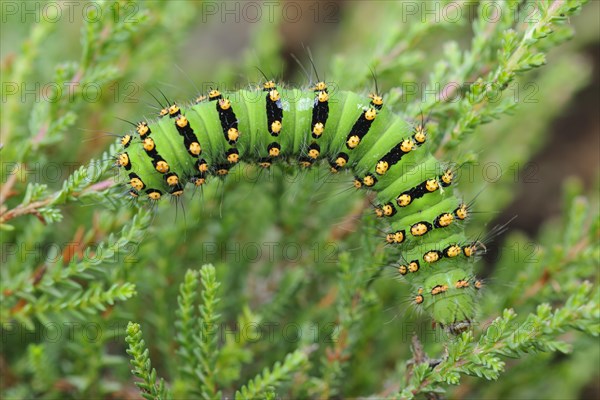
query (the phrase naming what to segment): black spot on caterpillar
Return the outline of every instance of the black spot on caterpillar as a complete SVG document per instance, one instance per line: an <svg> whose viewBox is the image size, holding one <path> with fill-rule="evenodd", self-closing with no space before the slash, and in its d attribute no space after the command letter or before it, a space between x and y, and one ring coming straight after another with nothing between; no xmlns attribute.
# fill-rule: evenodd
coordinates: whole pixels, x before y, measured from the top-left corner
<svg viewBox="0 0 600 400"><path fill-rule="evenodd" d="M305 91L297 88L279 90L274 81L267 81L260 88L223 94L216 89L187 106L164 104L156 121L140 121L136 126L137 135L126 135L121 139L122 151L116 158L117 165L125 169L130 185L129 193L136 199L154 202L168 195L177 197L182 195L187 184L202 186L210 179L221 179L240 162L252 163L268 169L275 163L286 162L307 168L320 161L329 164L332 174L348 169L354 176L354 186L358 189L376 192L375 214L387 222L388 227L384 238L391 256L398 265L397 271L412 287L414 304L428 312L436 322L454 334L468 329L475 314L476 294L482 283L474 278L472 258L481 246L465 237L463 225L469 214L469 206L461 202L453 192L453 170L444 166L426 149L427 134L423 123L414 128L384 107L382 96L375 92L368 97L349 91L330 93L325 82L319 82Z"/></svg>

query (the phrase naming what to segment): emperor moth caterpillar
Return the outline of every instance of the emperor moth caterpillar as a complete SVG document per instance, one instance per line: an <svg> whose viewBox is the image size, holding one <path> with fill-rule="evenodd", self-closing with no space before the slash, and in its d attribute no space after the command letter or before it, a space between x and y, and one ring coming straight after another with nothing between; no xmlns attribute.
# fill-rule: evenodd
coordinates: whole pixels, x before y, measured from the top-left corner
<svg viewBox="0 0 600 400"><path fill-rule="evenodd" d="M323 80L307 90L279 88L271 79L255 90L242 90L226 94L214 89L188 106L180 106L174 103L162 104L158 120L137 122L135 132L121 138L122 152L116 156L116 164L125 170L130 185L129 194L139 200L146 198L153 203L166 195L181 196L186 185L203 186L210 177L224 177L239 162L254 163L265 169L277 162L297 163L300 168L307 168L320 161L327 161L333 174L346 169L354 173L354 185L357 189L376 192L375 214L388 223L383 240L387 243L391 257L397 259L397 271L412 287L414 304L428 312L436 322L453 334L467 330L475 314L476 293L482 283L474 278L472 259L478 248L477 242L469 241L464 234L463 223L468 218L469 206L461 202L453 193L454 171L445 167L427 150L427 132L422 124L413 128L399 116L386 109L381 94L373 93L368 97L349 91L331 91Z"/></svg>

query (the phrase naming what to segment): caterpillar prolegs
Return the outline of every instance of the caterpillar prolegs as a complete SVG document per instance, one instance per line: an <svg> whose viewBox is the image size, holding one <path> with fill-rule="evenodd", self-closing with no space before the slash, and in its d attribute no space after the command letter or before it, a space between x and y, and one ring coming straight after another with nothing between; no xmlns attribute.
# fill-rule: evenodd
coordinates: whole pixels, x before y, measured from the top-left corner
<svg viewBox="0 0 600 400"><path fill-rule="evenodd" d="M412 286L414 305L427 311L437 323L452 333L458 333L468 329L475 313L476 292L482 284L474 278L472 259L478 248L477 242L467 240L462 226L469 213L469 207L452 194L453 170L442 165L426 148L427 134L423 124L414 128L384 107L382 96L375 92L368 97L349 91L331 91L323 81L306 90L278 88L272 80L253 90L241 90L226 95L214 89L205 96L200 96L192 105L163 104L157 120L138 122L135 133L121 138L122 151L117 157L117 165L124 169L129 181L129 194L139 200L146 198L153 203L166 195L181 196L186 185L201 186L211 177L223 177L239 162L254 163L265 169L277 162L296 163L301 168L307 168L320 161L327 161L333 174L346 169L354 174L354 186L358 189L376 192L375 214L387 222L387 234L383 237L391 257L397 261L397 272Z"/></svg>

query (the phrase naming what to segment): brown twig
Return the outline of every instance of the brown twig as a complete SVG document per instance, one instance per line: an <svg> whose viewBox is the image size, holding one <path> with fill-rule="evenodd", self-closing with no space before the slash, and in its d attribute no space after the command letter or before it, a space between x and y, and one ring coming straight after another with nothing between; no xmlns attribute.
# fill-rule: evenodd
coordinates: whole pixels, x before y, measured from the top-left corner
<svg viewBox="0 0 600 400"><path fill-rule="evenodd" d="M4 223L14 218L24 215L30 214L39 215L39 209L48 205L54 200L54 196L25 205L19 205L16 207L1 214L0 217L0 223Z"/></svg>
<svg viewBox="0 0 600 400"><path fill-rule="evenodd" d="M50 196L42 200L41 200L27 204L21 204L12 209L0 213L0 223L4 223L19 216L31 214L35 215L41 218L41 215L39 209L49 205L53 202L59 193L55 193ZM99 191L107 189L114 184L113 180L109 179L97 183L86 188L80 192L71 194L72 196L77 197L85 193L92 191ZM0 190L3 191L4 187Z"/></svg>

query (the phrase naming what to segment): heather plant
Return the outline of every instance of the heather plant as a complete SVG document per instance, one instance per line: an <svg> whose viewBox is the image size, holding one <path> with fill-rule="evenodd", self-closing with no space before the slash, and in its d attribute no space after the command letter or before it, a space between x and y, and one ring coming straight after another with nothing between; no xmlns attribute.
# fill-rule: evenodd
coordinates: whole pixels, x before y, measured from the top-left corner
<svg viewBox="0 0 600 400"><path fill-rule="evenodd" d="M326 2L2 2L2 68L0 229L2 246L0 285L2 343L0 373L2 398L271 398L583 398L598 394L600 312L598 291L599 239L597 154L586 163L593 185L583 176L551 176L563 189L535 227L523 233L514 201L520 192L528 194L546 189L534 158L549 141L553 125L593 80L592 64L583 51L598 44L598 3L575 0L546 1ZM350 175L331 176L318 167L305 172L283 165L270 175L242 167L221 183L213 182L179 200L150 206L130 201L115 167L116 138L132 128L126 123L156 112L155 95L186 101L211 87L238 89L263 79L257 68L289 85L307 86L311 72L309 52L316 70L339 89L368 93L376 79L387 105L410 123L428 120L435 155L461 166L459 190L466 199L475 199L476 212L466 229L490 251L478 265L484 284L472 328L456 336L431 324L431 318L416 311L406 286L386 264L376 218L363 211L369 200L348 188ZM566 155L579 126L561 134L561 155L554 160L563 170L573 162Z"/></svg>

